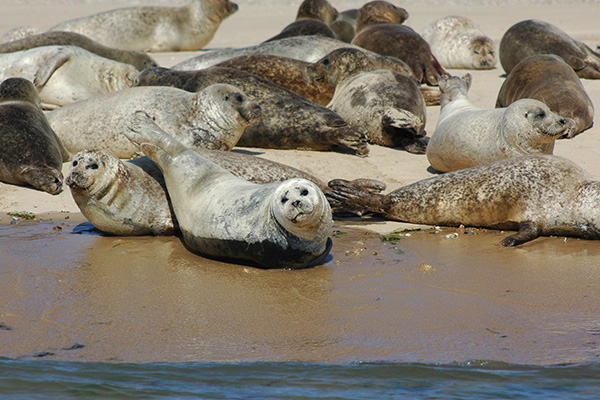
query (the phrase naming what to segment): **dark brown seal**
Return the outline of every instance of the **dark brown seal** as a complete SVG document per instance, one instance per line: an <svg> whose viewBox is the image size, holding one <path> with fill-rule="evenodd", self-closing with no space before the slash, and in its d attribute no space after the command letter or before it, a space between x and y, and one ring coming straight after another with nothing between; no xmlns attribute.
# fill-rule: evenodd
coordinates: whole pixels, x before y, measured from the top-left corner
<svg viewBox="0 0 600 400"><path fill-rule="evenodd" d="M360 46L379 54L398 58L408 64L411 68L416 77L421 82L436 86L439 77L447 73L439 63L432 53L428 43L417 33L410 27L394 23L386 23L380 24L370 25L359 31L351 43Z"/></svg>
<svg viewBox="0 0 600 400"><path fill-rule="evenodd" d="M357 18L356 25L356 34L360 33L365 28L368 26L377 24L392 23L401 24L408 18L409 14L405 9L398 7L387 1L372 1L363 5L358 11L356 18Z"/></svg>
<svg viewBox="0 0 600 400"><path fill-rule="evenodd" d="M600 54L596 53L588 45L573 39L566 33L554 25L538 20L526 20L513 25L502 37L499 48L501 65L506 73L510 73L519 62L531 56L539 54L554 54L562 58L577 74L580 78L591 79L600 79Z"/></svg>
<svg viewBox="0 0 600 400"><path fill-rule="evenodd" d="M134 85L139 86L170 86L193 92L217 82L235 84L246 93L251 100L260 103L263 113L262 119L249 125L238 142L238 146L287 149L340 150L363 156L368 154L367 138L363 129L349 124L341 117L331 110L310 101L280 86L255 75L231 68L213 67L202 70L192 71L181 71L164 68L152 68L141 72L136 79Z"/></svg>
<svg viewBox="0 0 600 400"><path fill-rule="evenodd" d="M0 44L0 53L8 53L30 49L36 47L55 45L68 45L77 46L102 57L125 63L132 65L140 71L147 68L159 66L155 60L143 52L130 50L122 50L105 46L83 35L73 32L51 31L27 37L22 39Z"/></svg>
<svg viewBox="0 0 600 400"><path fill-rule="evenodd" d="M39 106L40 102L39 95L32 82L22 78L9 78L0 84L0 181L18 185L28 185L54 195L62 191L63 176L61 171L63 160L68 159L68 155L48 122Z"/></svg>
<svg viewBox="0 0 600 400"><path fill-rule="evenodd" d="M569 160L551 155L530 155L495 162L476 167L454 171L410 184L385 195L368 192L342 180L329 181L332 191L326 194L330 202L381 214L390 219L413 223L452 226L460 225L498 229L518 230L517 234L509 235L501 242L505 246L514 246L534 239L539 236L570 236L588 239L600 239L600 181L593 180L585 171Z"/></svg>
<svg viewBox="0 0 600 400"><path fill-rule="evenodd" d="M554 112L564 117L575 120L575 127L566 138L571 138L593 125L594 107L579 78L572 68L559 57L551 54L542 54L526 58L515 66L507 77L500 90L497 98L496 107L507 107L514 102L520 99L529 98L542 101Z"/></svg>

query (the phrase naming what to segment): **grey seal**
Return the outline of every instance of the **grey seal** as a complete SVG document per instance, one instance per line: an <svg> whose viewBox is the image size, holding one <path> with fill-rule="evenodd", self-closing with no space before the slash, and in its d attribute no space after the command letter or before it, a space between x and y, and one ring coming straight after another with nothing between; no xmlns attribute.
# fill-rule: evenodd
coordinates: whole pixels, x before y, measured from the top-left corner
<svg viewBox="0 0 600 400"><path fill-rule="evenodd" d="M16 52L0 54L0 81L10 77L23 77L33 82L39 91L43 108L52 109L102 94L116 91L127 88L133 84L133 80L139 71L132 65L119 62L99 56L77 46L44 46Z"/></svg>
<svg viewBox="0 0 600 400"><path fill-rule="evenodd" d="M144 153L157 164L163 173L168 191L184 242L189 249L202 255L255 265L264 268L302 268L316 265L322 262L330 251L332 242L330 237L332 224L331 209L321 190L312 182L302 179L291 179L284 182L258 185L236 177L221 167L189 149L156 126L149 118L135 118L125 133L130 140L140 145Z"/></svg>
<svg viewBox="0 0 600 400"><path fill-rule="evenodd" d="M401 147L410 152L421 154L425 153L427 140L423 137L426 120L426 105L419 88L411 78L394 71L378 69L362 52L349 48L341 48L308 67L307 73L313 80L320 81L325 80L335 87L335 92L328 106L351 123L362 126L366 129L371 143L392 147Z"/></svg>
<svg viewBox="0 0 600 400"><path fill-rule="evenodd" d="M349 124L334 111L314 103L290 91L257 76L236 69L213 67L202 70L194 71L180 71L163 68L152 68L141 72L135 80L135 86L171 86L193 92L219 81L238 86L254 101L260 104L263 111L262 118L247 127L238 142L238 146L287 149L338 150L364 156L368 154L368 147L364 129Z"/></svg>
<svg viewBox="0 0 600 400"><path fill-rule="evenodd" d="M567 64L571 66L580 78L591 79L600 79L600 55L584 43L573 39L565 32L550 23L533 19L519 22L508 29L503 36L499 45L500 61L505 72L510 73L515 66L524 59L537 54L554 54L562 58Z"/></svg>
<svg viewBox="0 0 600 400"><path fill-rule="evenodd" d="M592 126L594 115L594 106L579 78L570 66L560 57L550 54L541 54L526 58L513 68L500 88L497 99L496 107L507 107L515 101L525 98L530 98L542 101L554 112L564 117L575 120L575 128L565 137L570 138Z"/></svg>
<svg viewBox="0 0 600 400"><path fill-rule="evenodd" d="M122 132L130 117L137 110L144 110L173 135L187 146L221 150L231 150L237 143L245 128L262 115L259 105L249 100L246 94L238 88L227 84L213 84L194 94L172 87L134 87L77 102L50 112L46 115L53 128L67 149L73 154L89 148L100 148L109 150L121 158L131 158L139 149L123 136Z"/></svg>
<svg viewBox="0 0 600 400"><path fill-rule="evenodd" d="M52 31L38 34L17 40L5 43L0 43L0 53L11 53L17 51L27 50L36 47L59 45L77 46L97 55L106 58L132 65L139 71L147 68L159 66L155 60L145 53L138 51L124 50L108 47L94 41L86 36L73 32Z"/></svg>
<svg viewBox="0 0 600 400"><path fill-rule="evenodd" d="M401 24L409 17L409 13L404 8L398 7L391 3L386 1L377 0L375 1L370 1L359 8L356 17L356 27L355 33L358 34L364 29L369 26L381 24Z"/></svg>
<svg viewBox="0 0 600 400"><path fill-rule="evenodd" d="M342 180L329 181L329 185L333 190L326 195L333 205L342 204L346 206L382 214L387 218L411 223L453 226L459 225L519 231L515 234L509 235L501 242L505 246L515 246L542 236L569 236L587 239L600 239L600 210L597 206L600 201L600 182L595 180L572 161L552 155L529 155L499 161L476 167L451 172L413 183L386 194L369 193Z"/></svg>
<svg viewBox="0 0 600 400"><path fill-rule="evenodd" d="M485 34L471 19L461 16L448 16L436 20L428 25L421 31L421 35L428 43L432 52L440 64L445 68L476 69L490 69L495 67L497 61L495 45L492 39Z"/></svg>
<svg viewBox="0 0 600 400"><path fill-rule="evenodd" d="M197 50L203 48L212 38L223 20L237 11L238 5L228 0L190 0L185 6L177 7L141 6L115 9L63 22L52 27L49 31L66 31L75 32L86 36L106 46L120 49L144 51L176 51Z"/></svg>
<svg viewBox="0 0 600 400"><path fill-rule="evenodd" d="M507 158L530 154L552 154L555 140L571 131L574 127L574 121L555 114L542 102L532 99L523 99L513 103L506 108L486 109L478 108L469 101L467 93L471 83L471 77L469 73L464 77L442 77L439 84L442 92L440 117L427 147L427 157L432 167L441 173L475 166Z"/></svg>
<svg viewBox="0 0 600 400"><path fill-rule="evenodd" d="M61 171L63 162L67 157L67 153L52 129L39 106L40 101L37 91L31 82L23 78L9 78L0 84L0 181L18 185L28 185L54 195L62 191L63 176Z"/></svg>

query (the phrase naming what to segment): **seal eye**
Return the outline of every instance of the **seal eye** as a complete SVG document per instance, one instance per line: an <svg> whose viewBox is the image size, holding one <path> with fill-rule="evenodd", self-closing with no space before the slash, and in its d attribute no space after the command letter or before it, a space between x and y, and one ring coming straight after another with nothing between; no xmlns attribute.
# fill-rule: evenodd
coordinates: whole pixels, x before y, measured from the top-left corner
<svg viewBox="0 0 600 400"><path fill-rule="evenodd" d="M323 61L323 65L327 66L330 63L328 59L324 59Z"/></svg>
<svg viewBox="0 0 600 400"><path fill-rule="evenodd" d="M481 53L477 50L474 50L474 54L480 55L479 54Z"/></svg>
<svg viewBox="0 0 600 400"><path fill-rule="evenodd" d="M239 94L236 98L237 101L241 103L242 102L244 101L243 97L240 95Z"/></svg>
<svg viewBox="0 0 600 400"><path fill-rule="evenodd" d="M307 189L303 189L300 194L302 196L307 196L309 192L308 191Z"/></svg>
<svg viewBox="0 0 600 400"><path fill-rule="evenodd" d="M86 166L86 169L98 169L99 167L97 163L93 163L91 164Z"/></svg>
<svg viewBox="0 0 600 400"><path fill-rule="evenodd" d="M289 199L287 197L283 197L281 201L282 204L285 204Z"/></svg>
<svg viewBox="0 0 600 400"><path fill-rule="evenodd" d="M75 167L78 165L78 161L76 159L74 162L73 160L72 166Z"/></svg>
<svg viewBox="0 0 600 400"><path fill-rule="evenodd" d="M229 96L225 96L225 101L228 101L229 100Z"/></svg>

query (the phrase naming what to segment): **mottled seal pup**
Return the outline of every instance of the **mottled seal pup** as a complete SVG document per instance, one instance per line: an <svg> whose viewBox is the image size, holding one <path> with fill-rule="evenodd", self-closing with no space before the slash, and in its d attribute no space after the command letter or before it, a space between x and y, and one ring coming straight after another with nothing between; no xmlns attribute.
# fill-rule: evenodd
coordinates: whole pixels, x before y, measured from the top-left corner
<svg viewBox="0 0 600 400"><path fill-rule="evenodd" d="M428 43L417 33L410 27L403 25L391 23L379 24L369 25L358 31L351 43L379 54L399 58L408 64L419 81L425 83L435 86L440 76L445 75L446 72L432 53Z"/></svg>
<svg viewBox="0 0 600 400"><path fill-rule="evenodd" d="M98 95L116 91L129 87L133 84L133 80L139 71L132 65L119 62L99 56L77 46L44 46L16 52L0 54L0 81L10 77L23 77L33 82L39 91L43 108L52 109Z"/></svg>
<svg viewBox="0 0 600 400"><path fill-rule="evenodd" d="M506 73L510 73L517 64L524 59L537 54L554 54L562 58L567 64L571 66L580 78L591 79L600 79L600 54L596 53L588 46L582 42L574 40L566 33L554 25L538 20L525 20L514 25L506 31L501 40L499 48L501 65Z"/></svg>
<svg viewBox="0 0 600 400"><path fill-rule="evenodd" d="M342 180L335 180L328 183L333 190L326 195L333 205L339 204L381 214L390 219L420 224L455 226L461 225L486 228L518 230L516 234L509 235L501 242L505 246L515 246L542 236L570 236L588 239L600 239L600 182L593 179L581 168L567 159L550 155L530 155L503 160L480 166L452 172L416 182L384 195L365 192Z"/></svg>
<svg viewBox="0 0 600 400"><path fill-rule="evenodd" d="M418 87L411 78L393 71L378 69L362 52L349 48L342 48L335 51L307 68L307 75L317 81L326 81L335 87L335 92L328 106L349 122L363 127L368 131L369 142L385 146L401 147L412 153L425 154L427 140L423 137L426 120L426 104Z"/></svg>
<svg viewBox="0 0 600 400"><path fill-rule="evenodd" d="M129 236L134 235L173 235L176 228L166 190L150 175L141 168L131 163L124 163L110 151L99 149L88 149L75 154L65 181L70 188L72 196L82 213L95 227L108 234Z"/></svg>
<svg viewBox="0 0 600 400"><path fill-rule="evenodd" d="M230 68L213 67L202 70L194 71L178 71L165 68L154 68L143 71L136 77L135 86L170 86L194 92L217 82L227 83L238 86L248 95L250 100L260 103L263 113L262 118L247 127L238 142L238 146L289 149L338 150L364 156L368 154L368 145L364 129L349 124L335 112L327 108L311 102L280 86L252 74Z"/></svg>
<svg viewBox="0 0 600 400"><path fill-rule="evenodd" d="M62 191L63 176L61 171L63 160L68 156L39 107L40 100L37 91L31 82L22 78L9 78L0 84L0 181L18 185L28 185L54 195Z"/></svg>
<svg viewBox="0 0 600 400"><path fill-rule="evenodd" d="M159 166L164 175L166 184L185 244L191 250L207 256L255 265L264 268L302 268L316 265L322 262L329 252L332 242L330 237L332 224L331 209L321 190L312 182L302 179L294 179L279 183L258 185L236 177L227 171L191 150L175 139L166 134L148 118L135 118L126 134L130 140L140 145L143 152Z"/></svg>
<svg viewBox="0 0 600 400"><path fill-rule="evenodd" d="M52 31L42 33L6 43L0 43L0 53L8 53L25 50L37 47L57 45L68 46L76 46L84 49L99 56L117 61L123 63L130 64L140 71L147 68L158 66L155 60L151 57L143 52L117 49L108 47L94 41L83 35L73 32Z"/></svg>
<svg viewBox="0 0 600 400"><path fill-rule="evenodd" d="M439 19L426 26L421 32L421 36L428 42L433 54L441 65L445 68L478 69L490 69L495 67L497 61L494 41L486 35L477 27L473 21L468 18L461 16L448 16Z"/></svg>
<svg viewBox="0 0 600 400"><path fill-rule="evenodd" d="M526 58L513 68L500 89L497 98L496 107L507 107L515 101L525 98L530 98L542 101L554 112L564 117L575 120L575 127L566 137L570 138L592 126L594 115L594 106L579 78L572 68L559 57L551 54L541 54Z"/></svg>
<svg viewBox="0 0 600 400"><path fill-rule="evenodd" d="M145 6L122 8L107 11L92 15L63 22L52 27L50 31L68 31L82 34L106 46L120 49L144 51L185 51L201 49L211 40L223 20L237 11L238 5L228 0L190 0L187 5L180 7L167 7Z"/></svg>
<svg viewBox="0 0 600 400"><path fill-rule="evenodd" d="M122 132L130 117L137 110L144 110L181 142L190 147L224 150L230 150L235 146L246 127L260 117L261 113L260 107L249 99L243 91L236 87L225 84L208 85L197 93L193 93L170 87L134 87L77 102L48 113L47 118L67 149L73 154L89 148L100 148L109 150L121 158L131 158L139 149L123 136Z"/></svg>
<svg viewBox="0 0 600 400"><path fill-rule="evenodd" d="M573 120L566 119L554 113L542 102L531 99L523 99L513 103L508 108L482 109L475 106L468 99L467 93L471 83L471 77L468 73L465 77L442 77L439 82L442 93L440 114L436 128L427 146L427 157L432 167L441 173L480 165L502 159L529 154L551 154L557 138L570 132L574 126Z"/></svg>

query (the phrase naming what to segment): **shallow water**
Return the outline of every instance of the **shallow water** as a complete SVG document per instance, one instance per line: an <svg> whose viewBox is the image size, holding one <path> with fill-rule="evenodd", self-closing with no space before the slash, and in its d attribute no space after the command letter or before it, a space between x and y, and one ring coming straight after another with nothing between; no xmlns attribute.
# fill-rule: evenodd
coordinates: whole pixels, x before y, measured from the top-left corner
<svg viewBox="0 0 600 400"><path fill-rule="evenodd" d="M483 398L554 399L596 399L600 390L600 365L540 367L474 362L469 365L441 365L386 363L364 363L329 365L306 363L174 363L123 364L0 360L0 396L23 396L29 398L109 398L113 399L166 397L175 398L244 399L252 398L269 399L385 399L401 397L447 399Z"/></svg>

